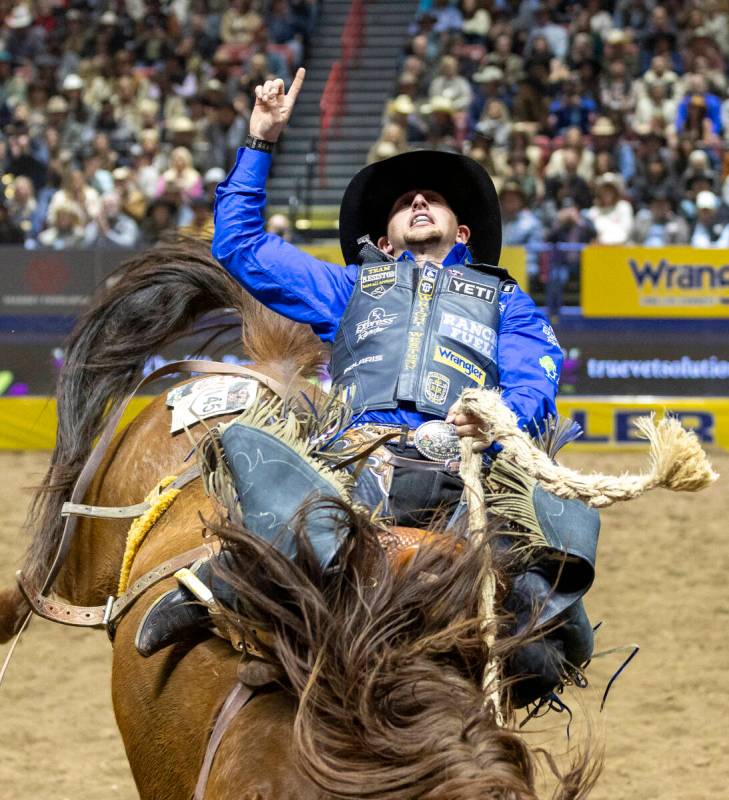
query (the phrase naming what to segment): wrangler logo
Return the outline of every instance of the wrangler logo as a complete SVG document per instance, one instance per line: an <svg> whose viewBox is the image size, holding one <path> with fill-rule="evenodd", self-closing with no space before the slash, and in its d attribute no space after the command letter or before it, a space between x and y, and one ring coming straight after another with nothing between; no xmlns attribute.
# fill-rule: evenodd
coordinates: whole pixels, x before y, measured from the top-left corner
<svg viewBox="0 0 729 800"><path fill-rule="evenodd" d="M629 266L638 289L651 288L702 290L720 288L729 286L729 265L719 266L710 265L672 264L664 258L654 265L651 261L646 261L641 265L634 259L629 259Z"/></svg>
<svg viewBox="0 0 729 800"><path fill-rule="evenodd" d="M463 374L480 386L484 386L485 382L485 373L482 369L459 353L456 352L447 347L437 346L434 352L433 357L436 362L446 365Z"/></svg>

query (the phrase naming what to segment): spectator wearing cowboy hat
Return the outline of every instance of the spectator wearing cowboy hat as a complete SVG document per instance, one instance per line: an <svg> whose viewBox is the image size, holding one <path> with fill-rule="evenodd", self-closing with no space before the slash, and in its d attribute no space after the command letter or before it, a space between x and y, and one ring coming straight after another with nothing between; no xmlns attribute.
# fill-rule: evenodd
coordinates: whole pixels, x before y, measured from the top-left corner
<svg viewBox="0 0 729 800"><path fill-rule="evenodd" d="M578 161L577 174L589 183L593 181L595 155L591 148L587 146L586 138L578 127L571 127L565 132L561 146L554 150L550 156L545 169L545 178L555 177L563 173L565 169L564 162L567 151L571 150L577 153Z"/></svg>
<svg viewBox="0 0 729 800"><path fill-rule="evenodd" d="M24 3L18 3L5 18L5 25L9 32L5 39L4 47L16 62L30 63L37 59L45 50L45 31L39 26L34 25L34 17L28 5Z"/></svg>
<svg viewBox="0 0 729 800"><path fill-rule="evenodd" d="M389 122L397 125L404 130L406 141L411 144L425 141L428 126L409 95L400 94L389 102L386 107L385 123Z"/></svg>
<svg viewBox="0 0 729 800"><path fill-rule="evenodd" d="M634 153L630 145L618 136L619 131L612 119L606 116L597 118L590 132L592 140L592 149L596 157L601 153L609 154L621 175L626 182L630 182L635 174L636 168Z"/></svg>
<svg viewBox="0 0 729 800"><path fill-rule="evenodd" d="M498 100L508 104L510 100L510 94L504 84L504 73L498 66L487 65L475 72L471 80L477 86L469 109L469 124L472 131L480 120L488 103L492 100Z"/></svg>
<svg viewBox="0 0 729 800"><path fill-rule="evenodd" d="M64 199L55 205L49 213L49 226L39 234L35 244L31 240L26 244L32 249L37 246L58 250L72 249L84 246L85 240L85 215L79 204L69 199Z"/></svg>
<svg viewBox="0 0 729 800"><path fill-rule="evenodd" d="M450 99L445 97L436 96L432 98L425 104L420 109L424 119L426 128L426 133L423 145L426 149L450 152L460 152L459 131L456 123L457 113Z"/></svg>
<svg viewBox="0 0 729 800"><path fill-rule="evenodd" d="M587 216L592 222L597 232L597 243L605 245L622 245L628 242L633 226L633 208L629 201L623 198L624 183L620 175L613 173L605 173L598 178L595 183L595 203L587 212Z"/></svg>
<svg viewBox="0 0 729 800"><path fill-rule="evenodd" d="M140 246L147 247L156 244L162 236L177 227L179 208L174 202L166 198L158 198L148 205L146 214L141 224L141 235Z"/></svg>

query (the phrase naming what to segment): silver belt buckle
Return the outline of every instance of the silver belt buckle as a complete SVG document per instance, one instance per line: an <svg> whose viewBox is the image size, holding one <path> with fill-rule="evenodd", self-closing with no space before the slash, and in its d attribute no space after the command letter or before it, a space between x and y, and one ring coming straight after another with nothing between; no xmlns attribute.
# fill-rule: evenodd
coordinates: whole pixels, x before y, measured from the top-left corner
<svg viewBox="0 0 729 800"><path fill-rule="evenodd" d="M460 448L459 439L454 425L440 420L432 420L421 424L414 432L414 445L418 452L426 458L434 462L445 463L460 458Z"/></svg>

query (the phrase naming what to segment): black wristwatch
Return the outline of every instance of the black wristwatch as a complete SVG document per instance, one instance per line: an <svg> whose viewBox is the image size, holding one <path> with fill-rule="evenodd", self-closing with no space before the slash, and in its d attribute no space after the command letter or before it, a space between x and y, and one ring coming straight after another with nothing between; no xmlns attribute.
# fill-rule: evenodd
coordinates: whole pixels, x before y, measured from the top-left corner
<svg viewBox="0 0 729 800"><path fill-rule="evenodd" d="M275 143L249 135L245 139L245 146L250 149L259 150L269 153L272 153L274 148Z"/></svg>

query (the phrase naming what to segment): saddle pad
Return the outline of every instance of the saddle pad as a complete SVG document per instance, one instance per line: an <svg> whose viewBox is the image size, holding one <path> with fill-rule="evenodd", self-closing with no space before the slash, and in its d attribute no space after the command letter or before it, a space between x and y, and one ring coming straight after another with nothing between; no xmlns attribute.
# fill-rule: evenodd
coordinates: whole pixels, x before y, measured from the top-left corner
<svg viewBox="0 0 729 800"><path fill-rule="evenodd" d="M259 382L252 378L229 375L217 375L200 379L172 389L168 394L166 400L167 406L172 409L172 416L170 432L175 433L192 426L203 419L247 410L255 403Z"/></svg>

